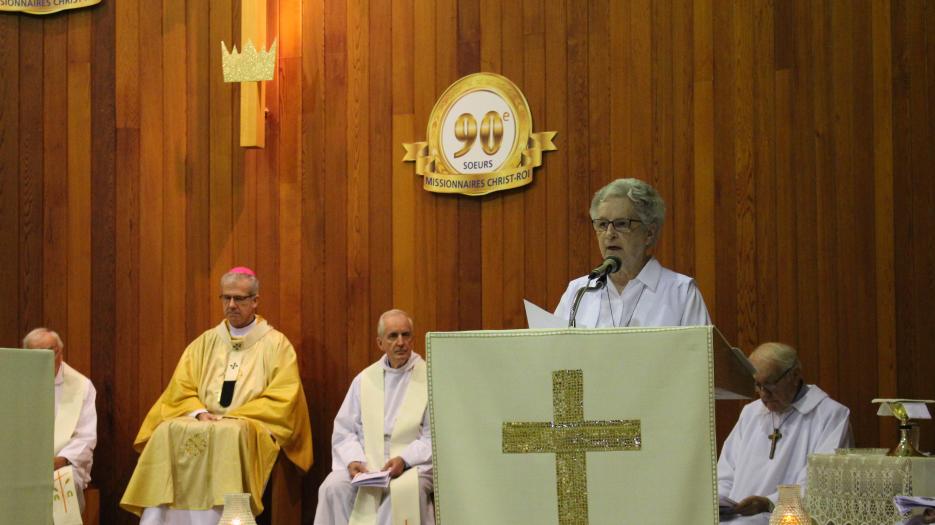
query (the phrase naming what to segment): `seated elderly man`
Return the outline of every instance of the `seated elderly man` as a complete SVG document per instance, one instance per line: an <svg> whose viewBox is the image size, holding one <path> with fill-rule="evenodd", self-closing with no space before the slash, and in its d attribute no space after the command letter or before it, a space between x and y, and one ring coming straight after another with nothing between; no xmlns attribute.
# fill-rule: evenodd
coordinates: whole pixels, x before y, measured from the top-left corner
<svg viewBox="0 0 935 525"><path fill-rule="evenodd" d="M225 319L215 327L204 332L185 349L166 389L145 418L134 445L142 454L120 504L124 508L141 516L141 525L174 524L217 524L226 493L250 493L253 514L262 512L262 494L280 450L300 469L307 470L312 462L311 434L306 400L299 374L295 352L289 340L256 313L259 297L259 282L254 272L246 267L235 267L220 279L220 297Z"/></svg>
<svg viewBox="0 0 935 525"><path fill-rule="evenodd" d="M50 349L54 351L55 369L54 392L55 405L53 470L57 471L67 466L71 466L80 509L84 508L84 491L90 481L93 458L93 452L97 442L96 426L97 420L95 403L96 391L90 380L63 361L64 344L56 332L40 327L29 332L23 339L23 347L29 349Z"/></svg>
<svg viewBox="0 0 935 525"><path fill-rule="evenodd" d="M319 488L318 506L314 521L316 525L376 524L385 525L435 524L430 497L433 489L431 436L427 403L426 362L412 351L413 328L411 319L402 310L391 310L381 315L377 328L377 346L385 355L355 377L335 420L332 441L333 470ZM376 470L387 471L392 479L388 489L373 487L356 488L350 484L354 476Z"/></svg>
<svg viewBox="0 0 935 525"><path fill-rule="evenodd" d="M718 490L723 506L726 498L733 502L722 515L721 522L728 521L733 524L767 524L778 495L777 486L783 484L806 485L807 459L808 454L833 452L837 448L851 446L853 441L849 420L849 409L833 400L817 386L804 384L796 351L788 345L771 342L760 345L749 357L756 370L755 385L760 399L745 406L738 421L725 442L718 463Z"/></svg>

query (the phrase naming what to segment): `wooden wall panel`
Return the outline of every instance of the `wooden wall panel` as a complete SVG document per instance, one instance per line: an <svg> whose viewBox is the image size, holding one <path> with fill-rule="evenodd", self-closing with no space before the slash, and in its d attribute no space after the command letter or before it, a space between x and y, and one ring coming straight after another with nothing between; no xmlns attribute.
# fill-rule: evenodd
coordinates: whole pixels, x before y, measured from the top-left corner
<svg viewBox="0 0 935 525"><path fill-rule="evenodd" d="M318 484L330 468L331 422L353 375L379 355L373 343L378 314L395 305L414 314L420 348L426 331L523 327L522 297L553 308L570 280L599 260L586 214L592 193L614 177L637 176L653 182L670 206L657 255L665 265L696 277L717 326L746 352L765 339L785 340L800 349L807 376L851 408L858 446L894 445L893 422L875 417L872 396L930 396L935 260L929 233L935 225L935 178L935 42L926 31L935 21L932 3L915 0L875 0L869 3L676 0L622 2L451 0L267 0L269 38L280 37L277 76L268 85L267 148L247 151L238 147L239 87L221 82L219 41L240 44L240 0L121 2L46 17L0 14L0 242L19 249L0 252L0 291L6 299L0 322L0 344L14 347L29 328L42 323L62 332L71 364L91 375L98 387L102 438L94 478L102 489L102 518L109 524L135 521L115 505L137 459L130 445L143 416L164 387L187 341L219 320L216 281L233 264L254 265L263 280L261 310L296 345L313 423L316 463L304 484L303 522L312 522ZM429 112L442 91L458 77L478 71L499 72L517 83L530 101L536 130L554 130L559 151L546 154L532 186L478 198L425 193L400 144L423 139ZM742 404L718 404L718 436L724 439ZM925 424L923 448L935 449L935 429Z"/></svg>

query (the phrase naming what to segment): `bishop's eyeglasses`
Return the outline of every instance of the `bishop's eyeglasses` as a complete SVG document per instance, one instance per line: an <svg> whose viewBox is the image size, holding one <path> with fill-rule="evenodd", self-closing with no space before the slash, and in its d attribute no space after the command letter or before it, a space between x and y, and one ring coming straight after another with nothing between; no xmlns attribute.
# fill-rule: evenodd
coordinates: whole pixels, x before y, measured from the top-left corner
<svg viewBox="0 0 935 525"><path fill-rule="evenodd" d="M233 300L236 304L241 305L245 304L246 302L255 297L255 294L245 296L233 295L228 295L222 294L218 297L224 305L229 304Z"/></svg>

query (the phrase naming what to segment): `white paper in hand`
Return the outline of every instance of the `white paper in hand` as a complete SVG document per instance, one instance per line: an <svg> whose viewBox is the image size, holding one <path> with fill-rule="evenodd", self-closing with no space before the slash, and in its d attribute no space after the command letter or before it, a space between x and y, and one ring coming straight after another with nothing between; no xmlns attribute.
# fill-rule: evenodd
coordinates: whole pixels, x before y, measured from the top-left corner
<svg viewBox="0 0 935 525"><path fill-rule="evenodd" d="M360 473L354 477L351 482L352 486L359 487L371 487L388 488L391 479L389 470L385 470L383 471Z"/></svg>
<svg viewBox="0 0 935 525"><path fill-rule="evenodd" d="M529 301L524 299L524 304L527 317L527 321L529 329L543 329L566 328L568 324L567 320L564 320L558 317Z"/></svg>

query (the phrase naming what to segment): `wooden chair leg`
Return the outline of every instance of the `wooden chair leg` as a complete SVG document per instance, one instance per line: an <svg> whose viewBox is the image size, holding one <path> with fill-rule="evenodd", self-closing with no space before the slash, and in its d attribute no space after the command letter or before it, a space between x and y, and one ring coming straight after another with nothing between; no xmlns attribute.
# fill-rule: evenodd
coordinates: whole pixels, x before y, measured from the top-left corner
<svg viewBox="0 0 935 525"><path fill-rule="evenodd" d="M301 524L302 508L302 489L303 477L300 470L289 461L284 454L280 454L271 474L270 482L271 488L271 523L278 525L297 525Z"/></svg>
<svg viewBox="0 0 935 525"><path fill-rule="evenodd" d="M82 516L83 525L99 525L100 519L100 492L96 487L90 486L84 490L85 507Z"/></svg>

